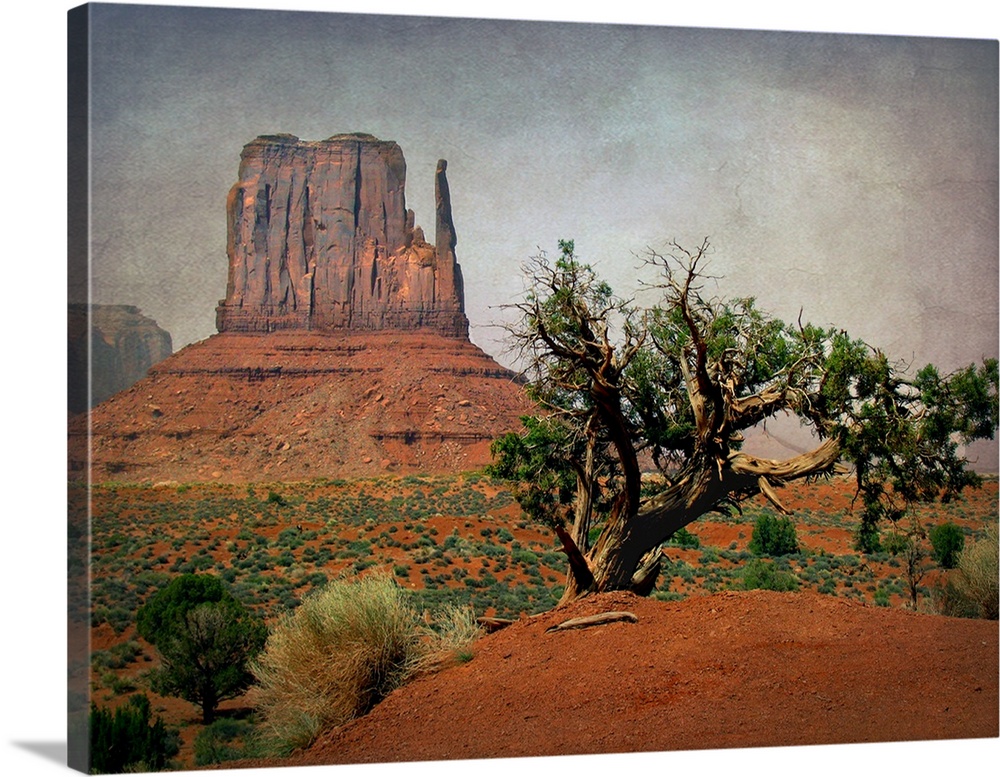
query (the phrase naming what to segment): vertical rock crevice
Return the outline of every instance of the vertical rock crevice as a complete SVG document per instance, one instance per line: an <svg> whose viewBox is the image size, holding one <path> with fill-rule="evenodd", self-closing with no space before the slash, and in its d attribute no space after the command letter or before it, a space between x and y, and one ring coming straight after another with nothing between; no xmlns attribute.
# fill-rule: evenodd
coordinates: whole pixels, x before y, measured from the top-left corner
<svg viewBox="0 0 1000 777"><path fill-rule="evenodd" d="M264 332L282 329L429 330L448 336L468 339L461 271L455 255L456 240L444 159L439 161L435 175L436 229L434 246L426 242L413 214L405 205L405 160L398 144L365 134L347 134L320 141L302 141L291 135L260 136L243 148L238 180L229 194L227 250L230 263L226 297L217 308L218 331Z"/></svg>

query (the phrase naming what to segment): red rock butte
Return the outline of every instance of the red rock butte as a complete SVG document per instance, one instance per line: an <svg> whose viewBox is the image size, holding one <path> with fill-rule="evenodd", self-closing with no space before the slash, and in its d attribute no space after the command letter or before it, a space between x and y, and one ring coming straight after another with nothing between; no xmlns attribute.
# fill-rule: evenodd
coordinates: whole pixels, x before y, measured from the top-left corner
<svg viewBox="0 0 1000 777"><path fill-rule="evenodd" d="M219 332L267 332L283 329L353 330L357 331L429 329L451 337L467 337L462 275L455 254L456 240L444 159L438 162L435 180L436 227L434 244L428 243L405 202L406 163L399 145L364 134L343 134L319 142L302 141L291 135L260 136L243 148L238 181L230 191L227 204L229 273L226 297L216 310Z"/></svg>
<svg viewBox="0 0 1000 777"><path fill-rule="evenodd" d="M187 346L150 368L147 377L70 420L69 477L139 482L216 480L242 482L373 476L385 473L441 473L477 470L490 461L489 445L498 435L520 428L519 417L532 410L520 380L469 340L461 271L455 257L456 242L444 160L436 166L436 243L429 244L404 203L405 163L399 145L358 133L308 143L289 135L261 136L244 147L238 179L228 196L228 280L226 297L216 309L218 334Z"/></svg>

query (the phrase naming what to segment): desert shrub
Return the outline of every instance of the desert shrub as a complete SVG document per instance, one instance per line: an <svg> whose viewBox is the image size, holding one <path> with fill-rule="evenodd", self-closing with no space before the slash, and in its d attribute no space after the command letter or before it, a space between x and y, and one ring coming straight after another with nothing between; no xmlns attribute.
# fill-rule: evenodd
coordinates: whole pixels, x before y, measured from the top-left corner
<svg viewBox="0 0 1000 777"><path fill-rule="evenodd" d="M871 554L881 552L883 548L879 532L877 527L873 522L867 521L861 521L856 528L854 538L854 548L862 553Z"/></svg>
<svg viewBox="0 0 1000 777"><path fill-rule="evenodd" d="M836 583L831 579L827 579L817 587L817 592L824 594L836 594Z"/></svg>
<svg viewBox="0 0 1000 777"><path fill-rule="evenodd" d="M949 521L935 526L928 535L932 546L932 558L942 567L946 569L952 569L957 565L958 557L964 546L964 534L958 526Z"/></svg>
<svg viewBox="0 0 1000 777"><path fill-rule="evenodd" d="M934 604L938 612L946 616L966 618L976 618L980 617L979 607L967 594L957 577L957 572L948 577L933 593Z"/></svg>
<svg viewBox="0 0 1000 777"><path fill-rule="evenodd" d="M798 543L794 524L789 518L779 518L772 514L765 512L756 519L748 547L750 551L758 555L777 556L792 554L798 552Z"/></svg>
<svg viewBox="0 0 1000 777"><path fill-rule="evenodd" d="M168 730L160 717L151 722L149 699L143 694L136 694L114 712L92 704L89 719L90 757L90 773L117 773L164 770L168 761L180 751L177 732Z"/></svg>
<svg viewBox="0 0 1000 777"><path fill-rule="evenodd" d="M957 567L949 576L938 596L938 610L946 615L998 620L998 599L1000 592L998 585L998 524L993 524L987 528L984 538L973 543L961 551L958 558Z"/></svg>
<svg viewBox="0 0 1000 777"><path fill-rule="evenodd" d="M777 591L793 591L798 589L799 583L792 573L778 569L774 563L757 559L753 559L740 571L741 587L747 590L761 589Z"/></svg>
<svg viewBox="0 0 1000 777"><path fill-rule="evenodd" d="M122 634L125 630L131 626L133 622L132 611L124 606L114 606L106 609L103 619L107 621L117 635Z"/></svg>
<svg viewBox="0 0 1000 777"><path fill-rule="evenodd" d="M127 677L114 677L108 686L107 686L113 695L120 696L134 692L138 689L134 681Z"/></svg>
<svg viewBox="0 0 1000 777"><path fill-rule="evenodd" d="M116 644L108 649L95 651L92 655L91 661L94 668L121 669L137 660L143 653L141 645L132 639L127 642Z"/></svg>
<svg viewBox="0 0 1000 777"><path fill-rule="evenodd" d="M472 644L483 633L477 622L473 608L462 604L450 604L445 606L431 622L429 636L415 663L414 669L418 672L432 671L454 660L464 663L472 658Z"/></svg>
<svg viewBox="0 0 1000 777"><path fill-rule="evenodd" d="M695 579L695 570L690 564L683 560L679 560L673 565L672 569L673 573L681 577L682 580L686 583L693 583Z"/></svg>
<svg viewBox="0 0 1000 777"><path fill-rule="evenodd" d="M253 725L249 721L227 718L221 718L201 730L195 739L194 744L195 763L199 766L203 766L257 756L261 754L255 738Z"/></svg>
<svg viewBox="0 0 1000 777"><path fill-rule="evenodd" d="M882 538L880 545L883 551L893 556L900 556L905 553L910 544L905 534L899 531L893 530L885 534Z"/></svg>
<svg viewBox="0 0 1000 777"><path fill-rule="evenodd" d="M367 712L390 692L427 665L433 653L440 652L446 643L441 636L452 631L431 632L404 592L386 575L371 575L361 579L335 581L306 597L296 611L283 615L269 637L264 652L251 664L257 682L254 703L263 718L264 733L282 750L287 751L307 745L326 727L339 725Z"/></svg>
<svg viewBox="0 0 1000 777"><path fill-rule="evenodd" d="M667 590L661 590L659 589L652 592L651 597L656 600L663 601L677 601L686 598L685 594L674 592Z"/></svg>
<svg viewBox="0 0 1000 777"><path fill-rule="evenodd" d="M709 547L709 548L704 549L699 559L699 564L703 566L709 566L718 563L720 557L717 549Z"/></svg>
<svg viewBox="0 0 1000 777"><path fill-rule="evenodd" d="M672 546L684 548L700 548L700 542L699 538L683 527L674 532L668 540L668 544Z"/></svg>

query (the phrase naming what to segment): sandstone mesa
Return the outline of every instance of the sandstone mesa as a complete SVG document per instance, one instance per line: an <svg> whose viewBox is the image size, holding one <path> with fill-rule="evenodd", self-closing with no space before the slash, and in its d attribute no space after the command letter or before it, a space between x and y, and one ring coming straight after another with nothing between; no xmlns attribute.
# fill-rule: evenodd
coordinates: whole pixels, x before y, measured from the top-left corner
<svg viewBox="0 0 1000 777"><path fill-rule="evenodd" d="M368 477L386 473L443 473L476 470L490 461L490 441L515 428L531 407L520 380L470 341L445 162L439 161L435 175L435 241L430 244L405 203L405 160L397 143L354 132L313 142L286 135L260 136L243 147L238 177L226 200L228 273L226 295L216 310L217 334L188 346L151 367L146 377L93 408L86 414L70 419L69 477L146 482L219 480L229 482L301 480L323 477Z"/></svg>

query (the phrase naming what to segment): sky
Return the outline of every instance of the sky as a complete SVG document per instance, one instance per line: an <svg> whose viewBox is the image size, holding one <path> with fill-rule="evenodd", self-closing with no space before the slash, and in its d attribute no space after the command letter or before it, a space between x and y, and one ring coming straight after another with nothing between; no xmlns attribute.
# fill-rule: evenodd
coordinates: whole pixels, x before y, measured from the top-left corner
<svg viewBox="0 0 1000 777"><path fill-rule="evenodd" d="M285 130L311 140L358 129L400 142L409 164L408 201L425 229L433 223L433 164L447 157L461 263L468 283L473 339L494 353L496 306L520 290L519 263L566 236L625 293L635 284L635 253L669 239L713 241L722 294L755 294L778 315L839 324L905 358L965 363L997 351L997 57L979 45L927 37L998 39L998 10L980 0L905 5L858 0L814 4L781 0L700 0L696 3L481 0L476 13L496 19L571 20L576 37L550 31L511 38L480 31L478 48L450 27L413 22L395 35L383 23L345 40L303 24L296 35L262 27L194 30L159 24L137 40L122 32L94 105L94 301L136 304L170 330L177 347L214 333L213 309L225 288L224 200L237 175L240 148L258 134ZM6 774L64 774L65 552L47 539L64 537L65 363L66 80L65 19L74 2L34 0L11 7L4 28L4 183L0 192L5 220L4 401L5 540L14 551L2 569L7 620L32 638L4 640L4 732L0 755ZM999 755L1000 741L990 740L588 757L587 767L714 772L809 768L817 776L913 769L928 773ZM458 0L366 0L369 12L461 16L469 11ZM206 0L207 5L343 11L359 6L342 0ZM645 24L708 28L818 31L822 36L702 34L679 41L678 32L625 29ZM478 774L551 774L556 760L477 763ZM461 761L408 766L416 775L465 775L470 767ZM248 769L244 777L306 772ZM876 39L828 37L829 32L887 36ZM399 768L371 766L358 773L395 774ZM601 38L591 23L614 24Z"/></svg>
<svg viewBox="0 0 1000 777"><path fill-rule="evenodd" d="M946 370L997 353L998 308L997 191L997 43L987 40L561 22L97 4L92 13L92 302L135 304L171 333L176 348L214 334L214 308L226 292L225 203L244 145L259 134L290 133L309 141L356 130L399 142L407 161L407 203L429 234L433 229L433 175L437 159L446 158L473 341L503 361L502 306L522 293L521 264L540 251L556 253L558 239L574 239L579 257L594 265L626 298L638 287L642 252L674 240L691 248L708 237L719 296L756 296L762 307L785 319L837 325L908 363L936 362Z"/></svg>

